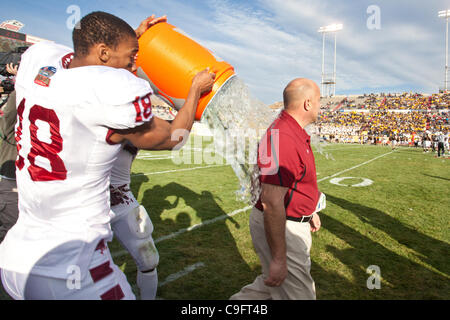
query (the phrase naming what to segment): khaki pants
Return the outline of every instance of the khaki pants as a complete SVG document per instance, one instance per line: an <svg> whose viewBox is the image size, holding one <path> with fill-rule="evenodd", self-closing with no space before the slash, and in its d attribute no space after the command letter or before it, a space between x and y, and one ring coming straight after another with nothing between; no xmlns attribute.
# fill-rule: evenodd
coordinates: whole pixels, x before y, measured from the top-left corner
<svg viewBox="0 0 450 320"><path fill-rule="evenodd" d="M270 299L277 300L316 300L315 285L310 273L311 264L310 255L310 250L312 241L309 223L303 223L287 220L286 225L287 269L288 267L288 275L280 287L269 287L264 284L264 280L268 277L271 258L271 254L269 246L267 242L264 227L264 221L263 212L254 207L250 215L250 231L255 250L260 259L262 268L262 274L257 277L253 283L244 287L230 298L232 300L266 300Z"/></svg>

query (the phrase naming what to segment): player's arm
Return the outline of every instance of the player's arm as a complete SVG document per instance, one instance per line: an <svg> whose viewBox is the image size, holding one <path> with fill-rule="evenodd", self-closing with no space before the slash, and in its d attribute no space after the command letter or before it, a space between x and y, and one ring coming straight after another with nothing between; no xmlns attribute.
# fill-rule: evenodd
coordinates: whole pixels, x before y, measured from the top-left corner
<svg viewBox="0 0 450 320"><path fill-rule="evenodd" d="M135 31L137 38L141 38L139 37L148 29L152 26L158 23L167 21L167 17L165 16L155 18L155 15L152 15L141 22L137 29L135 29Z"/></svg>
<svg viewBox="0 0 450 320"><path fill-rule="evenodd" d="M174 120L170 123L154 116L151 121L133 129L121 130L117 130L108 138L114 143L120 143L126 140L130 141L134 146L140 149L160 150L165 149L171 149L179 144L183 140L183 136L178 133L183 132L190 132L195 118L195 114L198 103L202 95L210 91L214 83L215 73L210 73L207 68L197 74L193 79L190 90L183 106L179 111Z"/></svg>
<svg viewBox="0 0 450 320"><path fill-rule="evenodd" d="M267 241L270 248L272 258L269 269L269 275L265 282L266 285L271 286L280 286L286 278L287 274L286 242L285 237L286 215L284 204L284 199L288 189L287 187L262 183L261 198L264 214L264 225Z"/></svg>

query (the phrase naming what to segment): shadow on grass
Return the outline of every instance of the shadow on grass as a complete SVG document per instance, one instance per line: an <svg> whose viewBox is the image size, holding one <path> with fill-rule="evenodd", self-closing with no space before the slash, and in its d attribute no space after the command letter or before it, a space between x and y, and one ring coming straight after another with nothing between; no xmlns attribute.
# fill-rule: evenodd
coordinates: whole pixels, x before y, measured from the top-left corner
<svg viewBox="0 0 450 320"><path fill-rule="evenodd" d="M206 226L197 229L193 232L186 232L166 241L157 244L161 257L160 264L169 264L179 271L190 265L201 262L205 264L201 271L195 272L185 277L189 279L181 279L161 288L160 295L167 299L227 299L256 276L256 271L250 269L246 261L242 257L237 247L236 242L227 225L227 220L231 221L237 229L243 227L232 217L226 217ZM155 227L155 231L160 230L160 235L164 236L191 227L191 216L182 209L176 213L175 220L169 218L163 219L162 216L165 211L176 208L182 200L187 207L193 208L197 217L201 219L201 223L227 214L217 202L218 198L208 191L196 192L180 184L172 182L164 186L157 185L145 191L142 203L150 214L152 220ZM176 196L175 201L168 201L167 198Z"/></svg>
<svg viewBox="0 0 450 320"><path fill-rule="evenodd" d="M131 190L133 194L137 199L142 185L143 184L149 181L149 180L148 176L144 175L144 173L133 173L131 180L130 187Z"/></svg>
<svg viewBox="0 0 450 320"><path fill-rule="evenodd" d="M333 234L348 243L352 248L346 249L339 249L333 246L327 248L337 258L351 269L354 278L352 290L356 290L356 298L363 297L370 297L373 293L368 294L366 284L368 276L365 269L371 265L380 266L383 289L378 291L378 298L385 299L449 299L450 286L448 278L386 248L381 241L376 242L329 215L321 213L322 225ZM427 264L447 275L449 274L448 256L450 252L448 244L425 235L405 225L381 211L326 194L327 200L354 214L363 221L385 232L404 246L415 251L406 250L404 255L413 255ZM370 234L370 228L365 231Z"/></svg>
<svg viewBox="0 0 450 320"><path fill-rule="evenodd" d="M430 175L426 174L422 174L425 176L434 178L438 179L447 180L445 181L450 181L450 179L438 176Z"/></svg>

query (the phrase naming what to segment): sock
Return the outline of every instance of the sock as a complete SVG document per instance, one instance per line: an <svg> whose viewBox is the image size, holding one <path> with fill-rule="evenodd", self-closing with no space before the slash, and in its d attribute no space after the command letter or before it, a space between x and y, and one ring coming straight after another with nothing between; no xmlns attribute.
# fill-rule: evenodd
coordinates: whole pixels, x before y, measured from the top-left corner
<svg viewBox="0 0 450 320"><path fill-rule="evenodd" d="M149 272L145 272L145 273L138 270L137 275L137 284L140 290L141 300L154 300L156 296L157 289L158 283L157 270L156 267L153 271Z"/></svg>

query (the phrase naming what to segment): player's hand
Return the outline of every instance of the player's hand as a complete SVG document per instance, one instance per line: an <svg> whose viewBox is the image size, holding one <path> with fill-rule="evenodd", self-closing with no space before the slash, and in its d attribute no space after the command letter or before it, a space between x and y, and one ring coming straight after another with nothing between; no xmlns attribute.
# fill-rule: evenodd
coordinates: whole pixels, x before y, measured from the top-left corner
<svg viewBox="0 0 450 320"><path fill-rule="evenodd" d="M13 65L13 63L8 63L10 64L6 64L6 71L9 73L13 75L17 75L18 67L18 65Z"/></svg>
<svg viewBox="0 0 450 320"><path fill-rule="evenodd" d="M151 16L142 21L138 28L135 30L137 38L141 38L139 37L152 26L158 23L167 21L167 17L165 15L161 17L155 18L155 15L151 15Z"/></svg>
<svg viewBox="0 0 450 320"><path fill-rule="evenodd" d="M269 271L269 277L263 281L268 286L273 287L277 287L281 285L284 281L287 276L288 272L287 269L286 260L282 262L271 259L273 260L270 262Z"/></svg>
<svg viewBox="0 0 450 320"><path fill-rule="evenodd" d="M310 228L311 232L314 232L319 231L320 227L321 227L321 223L319 215L316 213L314 213L312 218L309 222L310 224Z"/></svg>
<svg viewBox="0 0 450 320"><path fill-rule="evenodd" d="M215 73L209 71L209 68L204 69L206 70L201 71L195 75L192 81L192 88L196 90L199 90L200 94L203 94L208 92L211 91L214 84L215 77Z"/></svg>

